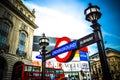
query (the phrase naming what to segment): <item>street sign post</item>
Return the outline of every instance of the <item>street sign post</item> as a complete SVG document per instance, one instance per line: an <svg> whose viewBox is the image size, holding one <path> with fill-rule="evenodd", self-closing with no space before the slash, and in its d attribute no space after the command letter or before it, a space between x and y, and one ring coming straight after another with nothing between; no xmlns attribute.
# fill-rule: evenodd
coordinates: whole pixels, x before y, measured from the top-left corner
<svg viewBox="0 0 120 80"><path fill-rule="evenodd" d="M59 47L53 50L45 55L45 59L47 60L56 56L63 53L68 51L77 49L87 46L96 42L99 40L100 40L99 33L96 34L92 33L84 37L77 40L75 40L69 43ZM96 38L96 36L97 36L97 37Z"/></svg>
<svg viewBox="0 0 120 80"><path fill-rule="evenodd" d="M84 37L79 39L78 41L78 45L80 49L81 48L89 45L95 43L98 39L99 41L98 37L95 37L94 33L92 33ZM96 38L97 38L97 39L96 40Z"/></svg>
<svg viewBox="0 0 120 80"><path fill-rule="evenodd" d="M45 55L45 59L47 60L52 58L58 55L71 50L77 49L78 45L77 47L77 41L75 40L69 43L59 47L60 48L57 48L51 51L46 54Z"/></svg>

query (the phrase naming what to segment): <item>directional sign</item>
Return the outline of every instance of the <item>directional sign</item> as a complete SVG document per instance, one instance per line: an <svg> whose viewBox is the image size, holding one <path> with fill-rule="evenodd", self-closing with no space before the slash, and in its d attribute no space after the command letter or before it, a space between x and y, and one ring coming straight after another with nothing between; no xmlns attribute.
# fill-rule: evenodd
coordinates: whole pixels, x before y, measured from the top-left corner
<svg viewBox="0 0 120 80"><path fill-rule="evenodd" d="M93 34L95 33L92 33L84 37L79 39L80 40L75 40L69 43L59 47L53 50L45 55L46 60L54 57L58 55L68 51L73 50L87 46L96 42L101 39L99 35L99 33Z"/></svg>
<svg viewBox="0 0 120 80"><path fill-rule="evenodd" d="M77 41L75 40L71 42L62 46L60 46L60 47L55 49L50 52L48 52L45 56L46 61L47 60L53 58L58 55L71 50L77 49Z"/></svg>
<svg viewBox="0 0 120 80"><path fill-rule="evenodd" d="M47 52L49 53L45 54L45 59L47 60L53 58L53 56L51 56L51 52Z"/></svg>
<svg viewBox="0 0 120 80"><path fill-rule="evenodd" d="M77 41L75 40L71 42L62 46L60 46L60 47L53 50L52 51L51 55L54 56L58 55L65 52L72 50L77 48Z"/></svg>
<svg viewBox="0 0 120 80"><path fill-rule="evenodd" d="M42 59L42 56L41 55L37 55L36 58L38 59Z"/></svg>
<svg viewBox="0 0 120 80"><path fill-rule="evenodd" d="M94 33L92 33L88 35L82 38L81 38L78 40L79 44L78 43L79 47L80 48L87 46L96 42L96 39ZM97 38L97 40L98 40L98 39Z"/></svg>

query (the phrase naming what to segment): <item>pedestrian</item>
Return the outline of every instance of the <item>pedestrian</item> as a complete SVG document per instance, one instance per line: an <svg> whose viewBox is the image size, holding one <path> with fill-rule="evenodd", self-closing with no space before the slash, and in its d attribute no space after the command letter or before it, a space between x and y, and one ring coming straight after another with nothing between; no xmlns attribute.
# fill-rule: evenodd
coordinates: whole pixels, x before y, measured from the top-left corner
<svg viewBox="0 0 120 80"><path fill-rule="evenodd" d="M72 80L71 76L69 74L67 80Z"/></svg>
<svg viewBox="0 0 120 80"><path fill-rule="evenodd" d="M55 79L55 75L54 74L50 74L50 80L54 80Z"/></svg>

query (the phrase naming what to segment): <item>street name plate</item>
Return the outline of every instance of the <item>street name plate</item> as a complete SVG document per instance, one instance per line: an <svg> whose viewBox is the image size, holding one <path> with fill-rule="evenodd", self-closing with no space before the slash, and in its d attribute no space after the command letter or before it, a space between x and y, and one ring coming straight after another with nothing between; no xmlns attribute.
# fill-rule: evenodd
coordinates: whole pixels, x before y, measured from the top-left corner
<svg viewBox="0 0 120 80"><path fill-rule="evenodd" d="M80 48L87 46L96 42L96 40L94 34L95 33L92 33L88 35L82 38L81 38L78 40L79 44L78 43L79 47Z"/></svg>
<svg viewBox="0 0 120 80"><path fill-rule="evenodd" d="M47 52L49 53L45 54L45 59L47 60L53 58L53 56L51 56L51 52Z"/></svg>

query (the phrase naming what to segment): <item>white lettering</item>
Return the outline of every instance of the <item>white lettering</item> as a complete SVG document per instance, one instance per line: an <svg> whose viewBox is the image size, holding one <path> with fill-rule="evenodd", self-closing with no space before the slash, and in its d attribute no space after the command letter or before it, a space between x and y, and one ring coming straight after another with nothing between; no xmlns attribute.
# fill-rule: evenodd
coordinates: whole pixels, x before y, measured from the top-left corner
<svg viewBox="0 0 120 80"><path fill-rule="evenodd" d="M90 38L85 39L82 41L80 41L80 44L85 44L85 43L90 41L93 40L93 37L88 37Z"/></svg>
<svg viewBox="0 0 120 80"><path fill-rule="evenodd" d="M57 49L53 51L52 52L52 56L55 56L61 53L68 52L66 51L72 50L76 48L77 48L77 44L76 41L72 41L74 42L69 43L64 46L62 46Z"/></svg>

